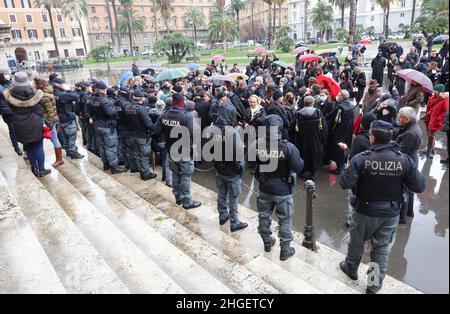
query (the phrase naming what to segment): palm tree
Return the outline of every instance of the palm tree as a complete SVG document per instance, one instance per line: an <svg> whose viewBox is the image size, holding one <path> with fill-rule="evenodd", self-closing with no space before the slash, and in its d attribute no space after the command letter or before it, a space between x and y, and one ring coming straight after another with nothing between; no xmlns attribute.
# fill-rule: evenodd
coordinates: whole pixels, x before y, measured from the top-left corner
<svg viewBox="0 0 450 314"><path fill-rule="evenodd" d="M137 11L133 7L132 5L124 5L122 2L122 7L120 8L118 13L119 15L119 27L121 32L129 34L130 43L130 47L132 55L134 55L134 41L133 39L136 33L140 33L144 32L145 28L145 18L139 15Z"/></svg>
<svg viewBox="0 0 450 314"><path fill-rule="evenodd" d="M81 21L87 16L88 10L87 4L86 0L63 0L62 5L62 13L63 13L65 17L71 16L75 16L79 24L79 26L83 42L85 53L86 56L88 54L86 42L84 34L84 30Z"/></svg>
<svg viewBox="0 0 450 314"><path fill-rule="evenodd" d="M226 10L220 11L221 8L216 7L211 13L210 21L209 26L209 40L212 42L221 40L223 43L224 53L227 54L227 44L228 40L233 40L239 37L239 33L236 20L232 16L228 15Z"/></svg>
<svg viewBox="0 0 450 314"><path fill-rule="evenodd" d="M34 0L34 6L40 8L42 8L46 10L48 14L50 22L52 34L52 37L57 57L59 60L60 56L59 49L56 36L54 23L53 18L52 8L56 8L60 7L60 1L56 0Z"/></svg>
<svg viewBox="0 0 450 314"><path fill-rule="evenodd" d="M110 4L109 0L105 0L106 7L106 11L109 25L110 35L113 47L116 46L115 44L113 28L112 17L111 13ZM119 49L120 51L120 46Z"/></svg>
<svg viewBox="0 0 450 314"><path fill-rule="evenodd" d="M350 9L349 28L349 44L352 45L354 44L354 40L356 31L356 24L357 10L358 0L350 0Z"/></svg>
<svg viewBox="0 0 450 314"><path fill-rule="evenodd" d="M205 17L202 11L199 7L190 7L188 11L185 14L183 18L185 28L188 29L192 27L194 32L194 39L197 44L197 28L200 26L204 26L205 24Z"/></svg>
<svg viewBox="0 0 450 314"><path fill-rule="evenodd" d="M155 33L155 42L159 41L158 40L158 32L157 17L157 13L160 9L159 4L159 0L151 0L152 5L153 17L153 21Z"/></svg>
<svg viewBox="0 0 450 314"><path fill-rule="evenodd" d="M447 14L448 16L449 6L449 1L447 0L424 0L422 4L422 12L429 14L438 15Z"/></svg>
<svg viewBox="0 0 450 314"><path fill-rule="evenodd" d="M332 30L332 25L334 21L333 12L333 8L329 5L327 5L323 2L319 1L316 5L312 10L311 15L311 21L313 26L321 31L321 36L323 40L325 35L331 28Z"/></svg>
<svg viewBox="0 0 450 314"><path fill-rule="evenodd" d="M268 15L269 15L268 22L268 48L270 49L272 45L272 39L273 35L272 28L272 8L274 1L275 0L261 0L264 2L269 6Z"/></svg>
<svg viewBox="0 0 450 314"><path fill-rule="evenodd" d="M256 6L257 5L258 5L260 0L248 0L246 4L246 5L250 7L251 11L251 16L252 34L252 39L255 40L256 40L255 32L254 17L254 10Z"/></svg>
<svg viewBox="0 0 450 314"><path fill-rule="evenodd" d="M171 17L174 10L173 4L173 0L157 0L158 2L158 4L159 10L163 18L166 29L169 34L170 31L169 24L168 22Z"/></svg>
<svg viewBox="0 0 450 314"><path fill-rule="evenodd" d="M118 51L120 55L122 44L121 34L119 24L119 19L116 6L116 0L110 0L112 5L113 12L115 24L115 28L117 39L117 41ZM111 26L112 28L112 25Z"/></svg>
<svg viewBox="0 0 450 314"><path fill-rule="evenodd" d="M240 12L244 9L247 4L247 3L241 0L231 0L231 2L229 6L229 9L236 14L236 19L238 23L238 30L240 34L240 29L239 25L240 21Z"/></svg>
<svg viewBox="0 0 450 314"><path fill-rule="evenodd" d="M389 20L390 10L391 4L393 4L397 2L397 0L377 0L377 2L381 7L383 10L384 15L383 32L386 38L389 36Z"/></svg>
<svg viewBox="0 0 450 314"><path fill-rule="evenodd" d="M308 22L308 16L309 4L309 0L305 0L304 7L304 40L306 41L308 36L307 35L308 31L307 33L308 26L307 28Z"/></svg>
<svg viewBox="0 0 450 314"><path fill-rule="evenodd" d="M345 24L345 8L348 7L349 7L351 0L332 0L331 3L336 6L340 6L339 7L341 11L341 27L344 28Z"/></svg>

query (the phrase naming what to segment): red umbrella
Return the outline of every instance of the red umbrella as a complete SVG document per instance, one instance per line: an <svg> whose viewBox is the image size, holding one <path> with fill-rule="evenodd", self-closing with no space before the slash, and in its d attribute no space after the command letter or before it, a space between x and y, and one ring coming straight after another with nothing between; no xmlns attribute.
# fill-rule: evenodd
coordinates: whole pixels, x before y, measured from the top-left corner
<svg viewBox="0 0 450 314"><path fill-rule="evenodd" d="M306 51L306 50L310 50L309 49L308 47L299 47L295 49L292 53L292 55L296 55L295 56L300 54Z"/></svg>
<svg viewBox="0 0 450 314"><path fill-rule="evenodd" d="M341 89L339 85L334 79L321 74L322 75L317 76L316 79L319 86L324 89L327 89L330 93L334 100L341 91Z"/></svg>
<svg viewBox="0 0 450 314"><path fill-rule="evenodd" d="M360 41L357 43L364 45L371 45L372 43L373 42L369 39L364 39Z"/></svg>
<svg viewBox="0 0 450 314"><path fill-rule="evenodd" d="M268 53L267 49L266 49L262 47L257 47L256 49L255 47L255 52L264 54L265 55L269 54Z"/></svg>
<svg viewBox="0 0 450 314"><path fill-rule="evenodd" d="M215 60L223 60L226 58L224 56L220 55L215 55L210 59Z"/></svg>
<svg viewBox="0 0 450 314"><path fill-rule="evenodd" d="M319 56L312 54L306 54L308 55L301 56L299 59L299 61L304 62L310 62L319 60Z"/></svg>

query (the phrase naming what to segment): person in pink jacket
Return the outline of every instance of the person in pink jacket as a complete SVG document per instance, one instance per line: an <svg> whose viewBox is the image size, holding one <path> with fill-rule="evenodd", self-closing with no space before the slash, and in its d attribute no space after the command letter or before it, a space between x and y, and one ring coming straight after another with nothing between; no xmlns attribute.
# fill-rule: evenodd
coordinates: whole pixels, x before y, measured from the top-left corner
<svg viewBox="0 0 450 314"><path fill-rule="evenodd" d="M432 97L430 97L427 106L427 113L424 119L426 126L428 134L428 141L427 148L423 152L428 158L432 159L435 154L434 150L435 144L435 132L442 130L444 123L446 114L449 110L449 96L448 92L444 93L446 87L442 84L437 84L434 88L434 93Z"/></svg>

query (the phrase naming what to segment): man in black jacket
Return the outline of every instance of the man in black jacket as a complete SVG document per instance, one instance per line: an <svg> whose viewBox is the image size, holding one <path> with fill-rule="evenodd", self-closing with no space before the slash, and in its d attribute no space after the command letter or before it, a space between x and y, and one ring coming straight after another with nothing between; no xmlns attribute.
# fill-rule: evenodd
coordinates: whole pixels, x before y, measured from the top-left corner
<svg viewBox="0 0 450 314"><path fill-rule="evenodd" d="M290 122L286 113L285 108L284 110L282 103L283 99L283 95L280 90L276 90L272 98L272 100L270 104L266 107L266 111L267 115L275 115L279 116L282 120L283 122L282 135L282 139L287 140L288 140L289 137L288 132L290 126Z"/></svg>

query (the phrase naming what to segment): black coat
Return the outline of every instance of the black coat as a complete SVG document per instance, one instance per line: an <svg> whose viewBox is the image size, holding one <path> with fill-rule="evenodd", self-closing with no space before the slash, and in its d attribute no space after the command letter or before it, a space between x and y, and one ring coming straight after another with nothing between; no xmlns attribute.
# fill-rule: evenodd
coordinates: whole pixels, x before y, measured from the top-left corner
<svg viewBox="0 0 450 314"><path fill-rule="evenodd" d="M210 110L211 108L211 104L202 99L200 99L195 101L195 109L198 113L200 117L201 121L201 127L202 131L207 127L211 125L212 121L209 115Z"/></svg>
<svg viewBox="0 0 450 314"><path fill-rule="evenodd" d="M373 59L371 64L372 70L372 79L375 79L381 85L383 81L384 71L385 68L387 63L385 58L376 56L378 57Z"/></svg>
<svg viewBox="0 0 450 314"><path fill-rule="evenodd" d="M411 157L418 166L418 150L421 144L422 140L422 132L417 122L412 122L404 127L401 127L398 135L396 141L396 143L401 152Z"/></svg>
<svg viewBox="0 0 450 314"><path fill-rule="evenodd" d="M371 145L369 137L369 131L367 130L363 130L360 134L355 137L353 141L351 150L349 155L349 159L351 159L355 156L369 149Z"/></svg>
<svg viewBox="0 0 450 314"><path fill-rule="evenodd" d="M24 144L36 142L43 139L42 130L44 118L44 110L40 102L44 94L41 90L36 91L30 86L28 87L14 87L4 92L4 96L12 111L15 131L16 131L17 141Z"/></svg>

